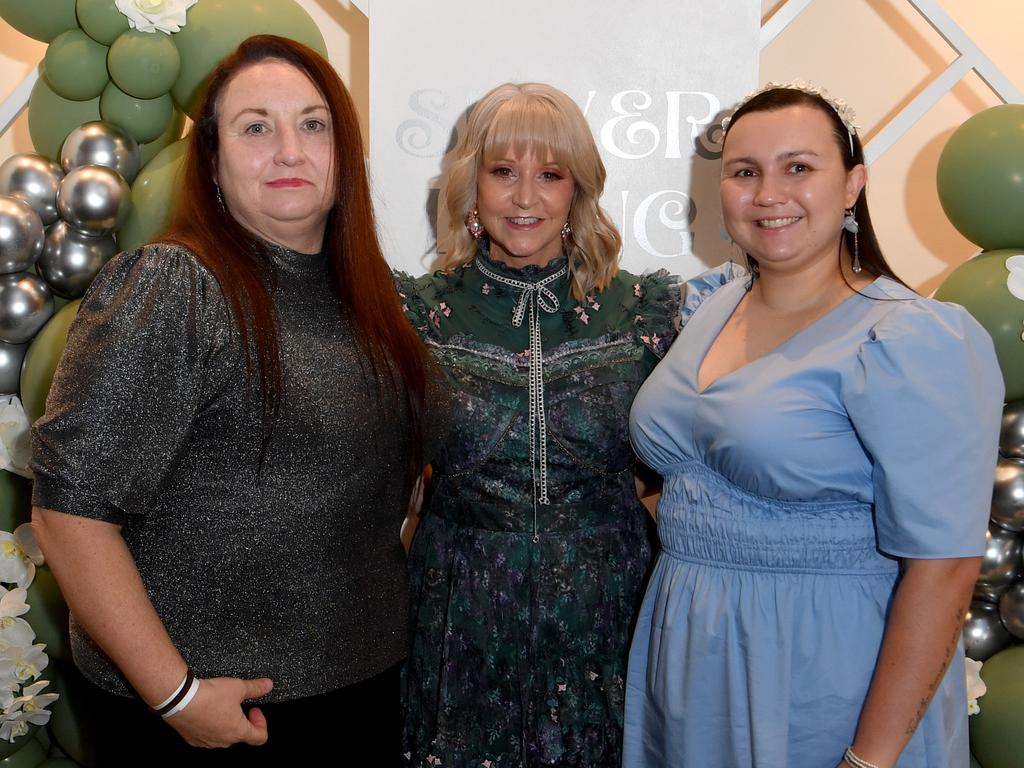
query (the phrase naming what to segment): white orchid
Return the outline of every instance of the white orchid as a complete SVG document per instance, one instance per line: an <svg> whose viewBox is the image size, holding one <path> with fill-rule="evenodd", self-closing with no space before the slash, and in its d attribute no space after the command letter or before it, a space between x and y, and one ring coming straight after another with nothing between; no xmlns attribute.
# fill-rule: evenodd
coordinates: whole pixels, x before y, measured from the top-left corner
<svg viewBox="0 0 1024 768"><path fill-rule="evenodd" d="M48 656L43 652L45 644L21 645L5 645L0 642L0 680L10 679L12 676L19 681L24 682L37 678L48 665Z"/></svg>
<svg viewBox="0 0 1024 768"><path fill-rule="evenodd" d="M49 681L41 680L26 686L23 690L22 695L13 700L11 704L4 708L3 715L4 719L16 717L25 721L32 725L44 725L49 721L51 714L46 708L60 696L54 693L40 693L43 689L49 685Z"/></svg>
<svg viewBox="0 0 1024 768"><path fill-rule="evenodd" d="M983 663L967 657L965 660L966 682L968 705L968 714L972 715L980 713L980 707L977 700L983 696L987 691L987 686L980 676Z"/></svg>
<svg viewBox="0 0 1024 768"><path fill-rule="evenodd" d="M44 564L44 557L29 523L25 523L17 527L13 534L0 530L0 582L16 584L19 588L27 588L34 579L36 566Z"/></svg>
<svg viewBox="0 0 1024 768"><path fill-rule="evenodd" d="M27 601L27 591L21 587L9 591L0 586L0 645L14 645L23 646L30 645L35 638L35 632L27 621L18 617L30 610Z"/></svg>
<svg viewBox="0 0 1024 768"><path fill-rule="evenodd" d="M28 464L31 457L30 432L30 425L22 404L18 396L0 397L0 468L29 478L33 476Z"/></svg>
<svg viewBox="0 0 1024 768"><path fill-rule="evenodd" d="M115 0L116 8L128 18L130 27L142 32L153 33L158 31L168 34L178 32L186 23L186 11L199 0Z"/></svg>

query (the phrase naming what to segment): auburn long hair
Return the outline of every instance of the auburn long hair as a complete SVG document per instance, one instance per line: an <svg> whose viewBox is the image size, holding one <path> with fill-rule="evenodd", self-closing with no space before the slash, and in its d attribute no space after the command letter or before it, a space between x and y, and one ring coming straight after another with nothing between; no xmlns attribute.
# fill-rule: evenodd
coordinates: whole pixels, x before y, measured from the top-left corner
<svg viewBox="0 0 1024 768"><path fill-rule="evenodd" d="M263 398L265 440L272 430L283 390L282 369L276 313L270 293L267 250L263 242L231 216L220 201L214 176L218 151L218 104L227 85L244 69L268 59L282 60L302 71L317 88L330 111L333 139L334 203L328 215L323 244L339 306L353 327L355 338L368 359L380 394L388 386L406 405L412 423L412 438L406 480L409 485L422 469L422 445L430 360L423 344L404 315L389 268L383 256L377 236L357 112L349 94L330 63L312 49L294 41L270 34L249 37L212 72L195 115L171 226L162 239L189 248L218 281L238 329L247 357L254 348Z"/></svg>

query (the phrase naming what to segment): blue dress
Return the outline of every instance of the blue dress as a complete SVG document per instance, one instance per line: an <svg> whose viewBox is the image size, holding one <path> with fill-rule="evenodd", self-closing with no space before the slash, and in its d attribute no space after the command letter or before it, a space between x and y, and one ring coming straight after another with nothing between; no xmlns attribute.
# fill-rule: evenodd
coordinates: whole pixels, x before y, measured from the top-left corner
<svg viewBox="0 0 1024 768"><path fill-rule="evenodd" d="M698 280L689 286L680 338L638 393L631 413L631 437L639 457L665 477L657 523L662 545L643 603L631 649L626 694L624 766L687 768L835 768L852 739L874 668L901 558L969 558L983 553L1004 388L991 339L961 307L926 299L883 277L772 351L698 391L697 374L702 360L745 293L747 278L738 278L715 291ZM954 660L898 765L916 768L961 768L969 762L963 651Z"/></svg>

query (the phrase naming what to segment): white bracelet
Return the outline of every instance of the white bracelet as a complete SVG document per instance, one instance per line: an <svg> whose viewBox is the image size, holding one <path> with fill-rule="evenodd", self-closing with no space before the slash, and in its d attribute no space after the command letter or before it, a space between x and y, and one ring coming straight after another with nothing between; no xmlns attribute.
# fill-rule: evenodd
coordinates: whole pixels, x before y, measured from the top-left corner
<svg viewBox="0 0 1024 768"><path fill-rule="evenodd" d="M200 684L199 678L193 677L189 688L185 693L181 700L172 708L167 712L162 714L163 719L167 719L171 717L185 709L195 696L198 691ZM857 768L861 768L859 765Z"/></svg>
<svg viewBox="0 0 1024 768"><path fill-rule="evenodd" d="M879 766L862 759L853 752L852 747L848 747L845 752L843 759L853 768L879 768Z"/></svg>
<svg viewBox="0 0 1024 768"><path fill-rule="evenodd" d="M181 682L167 698L162 702L152 707L155 710L162 710L170 704L179 694L186 685L189 679L189 670L187 670Z"/></svg>

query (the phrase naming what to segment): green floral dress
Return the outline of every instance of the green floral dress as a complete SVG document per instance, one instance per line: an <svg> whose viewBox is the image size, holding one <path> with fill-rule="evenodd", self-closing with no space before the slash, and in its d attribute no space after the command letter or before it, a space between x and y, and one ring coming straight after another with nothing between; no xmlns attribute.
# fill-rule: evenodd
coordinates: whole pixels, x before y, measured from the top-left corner
<svg viewBox="0 0 1024 768"><path fill-rule="evenodd" d="M652 525L634 490L634 458L628 435L628 413L636 391L674 338L679 289L665 271L640 277L621 271L608 288L577 303L572 297L563 257L543 268L511 269L481 254L473 265L418 278L396 277L407 313L446 374L455 399L454 429L434 459L433 483L410 554L412 648L404 676L404 746L406 765L452 768L526 768L534 766L618 766L620 762L625 668L630 634L652 555ZM544 363L531 366L531 296L523 297L522 284L544 283L533 308ZM512 324L518 306L520 325Z"/></svg>

